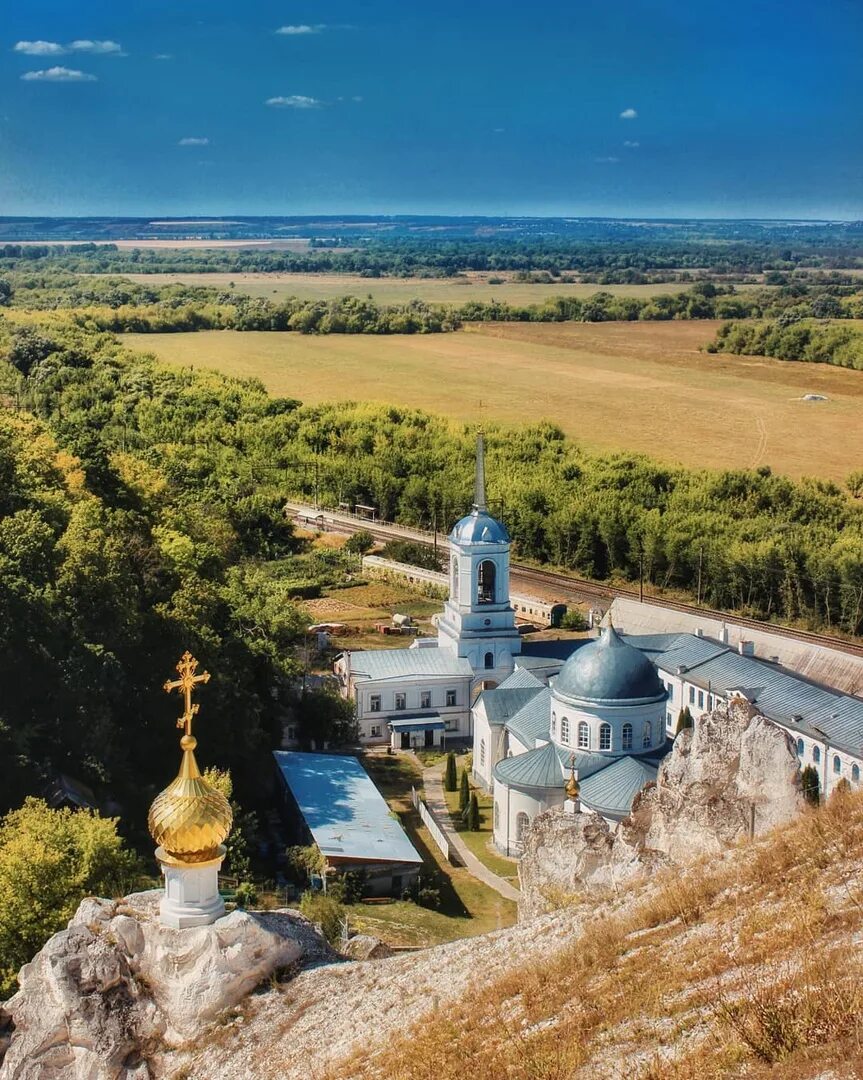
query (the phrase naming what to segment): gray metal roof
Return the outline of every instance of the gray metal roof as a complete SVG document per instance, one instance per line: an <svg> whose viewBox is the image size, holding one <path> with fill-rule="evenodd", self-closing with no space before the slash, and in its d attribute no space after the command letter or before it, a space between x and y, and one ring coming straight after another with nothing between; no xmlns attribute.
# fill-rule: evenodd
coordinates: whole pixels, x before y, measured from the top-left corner
<svg viewBox="0 0 863 1080"><path fill-rule="evenodd" d="M549 790L547 789L562 788L564 781L564 772L557 749L553 744L547 743L542 746L525 753L502 759L494 768L494 777L502 783L512 787Z"/></svg>
<svg viewBox="0 0 863 1080"><path fill-rule="evenodd" d="M542 686L535 687L517 687L489 690L483 693L482 698L485 708L486 716L490 724L502 725L508 721L515 715L542 690Z"/></svg>
<svg viewBox="0 0 863 1080"><path fill-rule="evenodd" d="M600 638L577 650L565 664L554 682L554 694L585 702L600 703L647 701L662 701L667 694L654 666L644 652L626 643L610 625Z"/></svg>
<svg viewBox="0 0 863 1080"><path fill-rule="evenodd" d="M396 679L414 675L425 676L473 676L473 671L468 659L458 657L448 649L434 648L405 648L401 649L385 649L354 652L350 654L350 670L353 678L378 680Z"/></svg>
<svg viewBox="0 0 863 1080"><path fill-rule="evenodd" d="M583 803L603 816L619 820L629 815L634 798L646 784L656 779L657 767L650 760L627 756L615 760L605 768L580 781L580 798Z"/></svg>
<svg viewBox="0 0 863 1080"><path fill-rule="evenodd" d="M524 745L529 749L533 747L538 739L548 740L549 736L550 718L550 693L547 687L543 688L533 696L513 715L506 722L506 728Z"/></svg>
<svg viewBox="0 0 863 1080"><path fill-rule="evenodd" d="M324 855L360 860L421 864L422 860L382 796L357 758L350 756L274 751L274 757L283 778L294 798L316 844Z"/></svg>
<svg viewBox="0 0 863 1080"><path fill-rule="evenodd" d="M682 635L668 651L651 657L656 666L673 675L681 665L686 667L683 677L686 681L724 696L739 690L765 715L789 727L811 732L817 726L831 744L858 756L863 752L863 700L817 684L774 663L739 653L722 644L692 635ZM639 641L638 635L629 639L634 645Z"/></svg>

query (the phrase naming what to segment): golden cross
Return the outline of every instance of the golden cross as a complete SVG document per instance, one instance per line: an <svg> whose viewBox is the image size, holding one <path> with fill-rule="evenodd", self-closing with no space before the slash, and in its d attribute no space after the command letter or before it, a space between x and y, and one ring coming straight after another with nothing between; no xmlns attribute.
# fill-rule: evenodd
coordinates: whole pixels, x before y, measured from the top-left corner
<svg viewBox="0 0 863 1080"><path fill-rule="evenodd" d="M211 675L205 671L199 675L195 674L199 663L187 650L175 667L181 678L168 681L163 685L166 692L177 690L184 694L184 715L177 720L177 728L185 728L185 736L192 736L192 720L199 710L199 704L192 704L191 696L196 684L207 683Z"/></svg>

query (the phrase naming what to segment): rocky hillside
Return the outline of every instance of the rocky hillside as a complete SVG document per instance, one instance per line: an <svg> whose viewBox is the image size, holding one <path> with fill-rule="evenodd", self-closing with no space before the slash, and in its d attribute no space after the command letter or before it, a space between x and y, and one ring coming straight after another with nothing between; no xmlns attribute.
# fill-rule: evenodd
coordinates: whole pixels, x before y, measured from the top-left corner
<svg viewBox="0 0 863 1080"><path fill-rule="evenodd" d="M200 942L190 953L211 958L214 982L197 959L178 965L187 993L165 992L170 952L152 945L163 929L145 928L143 944L114 907L93 930L93 910L81 910L71 938L59 934L24 972L22 991L8 1009L14 1028L0 1077L85 1077L89 1079L266 1080L466 1080L716 1080L728 1077L836 1080L863 1075L863 859L863 794L839 792L826 807L807 811L750 839L751 809L734 823L732 791L745 792L746 754L730 754L723 784L712 773L697 780L698 737L683 739L655 791L647 794L629 826L639 836L640 873L625 881L558 882L554 909L502 932L408 955L335 963L306 924L285 914L263 929L284 952L290 970L247 994L258 935L233 930L216 950ZM705 805L724 827L721 843L692 846L693 862L669 865L686 852L671 842L651 853L648 837L669 836L668 802L674 789L703 821ZM713 716L725 748L752 740L755 754L784 752L774 733L744 716ZM148 1041L112 1047L130 1028L110 1026L118 1008L123 1019L129 992ZM226 988L219 1009L218 993L200 994L209 985ZM141 965L141 955L161 958L154 966ZM38 1071L39 1054L56 1069ZM756 814L756 834L771 819Z"/></svg>

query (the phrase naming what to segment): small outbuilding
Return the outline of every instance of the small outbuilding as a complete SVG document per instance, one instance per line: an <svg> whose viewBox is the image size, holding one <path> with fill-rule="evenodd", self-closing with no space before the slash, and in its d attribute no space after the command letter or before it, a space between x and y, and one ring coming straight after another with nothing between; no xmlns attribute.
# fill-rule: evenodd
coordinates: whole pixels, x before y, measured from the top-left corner
<svg viewBox="0 0 863 1080"><path fill-rule="evenodd" d="M359 871L365 874L368 893L376 896L401 895L417 876L422 864L421 857L358 759L352 756L306 753L291 751L273 751L281 782L282 813L294 844L316 844L329 866L340 871Z"/></svg>

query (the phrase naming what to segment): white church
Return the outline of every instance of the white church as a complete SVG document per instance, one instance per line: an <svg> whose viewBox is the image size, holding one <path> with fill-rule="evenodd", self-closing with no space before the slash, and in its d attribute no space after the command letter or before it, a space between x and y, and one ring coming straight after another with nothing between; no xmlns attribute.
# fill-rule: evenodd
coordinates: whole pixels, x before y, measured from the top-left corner
<svg viewBox="0 0 863 1080"><path fill-rule="evenodd" d="M355 702L361 743L389 743L396 750L438 745L457 739L473 743L473 781L494 796L494 840L502 853L519 855L526 830L540 812L565 804L567 779L574 773L578 780L580 810L599 814L613 825L628 816L635 796L656 777L661 758L669 751L679 712L686 705L695 719L732 697L743 697L791 735L803 766L809 764L818 771L821 792L829 793L842 779L859 786L863 764L863 701L856 693L828 687L779 663L779 656L756 657L751 640L731 645L724 622L714 638L669 624L652 633L644 620L669 618L667 611L640 603L635 614L616 599L600 638L528 642L520 638L509 593L510 539L505 527L488 513L485 495L483 436L478 437L474 507L450 532L449 596L439 620L437 639L417 640L408 648L342 653L334 664L344 695ZM625 622L648 632L622 635L610 622L616 607L625 612Z"/></svg>

